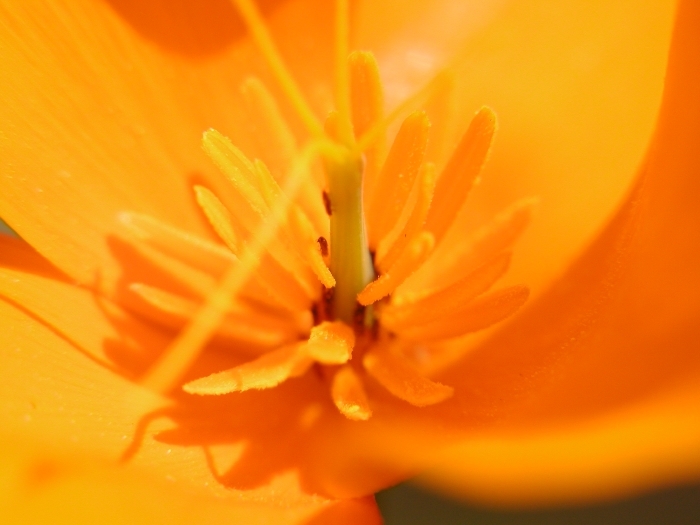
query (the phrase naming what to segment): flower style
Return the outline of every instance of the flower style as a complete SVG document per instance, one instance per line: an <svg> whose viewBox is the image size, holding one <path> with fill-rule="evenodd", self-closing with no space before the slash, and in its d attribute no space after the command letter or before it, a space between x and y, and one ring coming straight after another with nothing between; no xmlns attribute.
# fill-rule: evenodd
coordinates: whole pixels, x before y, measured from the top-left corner
<svg viewBox="0 0 700 525"><path fill-rule="evenodd" d="M507 268L506 250L523 227L530 203L519 205L469 243L441 243L470 258L459 287L454 271L435 273L435 268L455 269L448 257L436 257L408 279L457 213L490 145L494 117L488 109L480 111L453 158L467 157L472 171L460 193L439 189L451 162L436 183L426 140L426 114L414 112L403 123L381 170L381 141L362 141L379 115L357 112L380 108L376 67L369 53L352 54L348 74L352 89L335 100L352 100L331 117L311 149L297 148L293 138L314 128L283 105L290 91L199 59L230 45L226 61L251 66L263 80L270 74L251 61L256 52L247 41L231 46L232 10L212 1L220 16L204 38L175 37L125 3L54 6L50 17L58 33L89 42L95 22L106 32L98 55L91 47L51 46L36 35L53 30L24 6L6 11L3 60L19 68L7 91L18 104L5 106L2 216L58 270L20 241L3 239L2 302L7 358L5 390L8 447L20 452L7 470L10 479L24 479L22 498L42 498L38 513L62 496L157 509L167 506L172 516L196 518L195 505L207 507L211 519L318 523L377 521L376 511L366 495L435 462L435 451L448 449L429 476L433 481L481 498L535 501L595 497L697 475L696 372L693 322L699 310L692 297L694 249L671 223L670 202L692 222L695 210L667 188L674 183L692 196L693 142L697 120L695 40L687 35L699 13L682 2L661 120L641 179L614 221L565 277L521 316L464 356L465 343L416 345L499 321L523 304L524 289L512 286L506 296L482 295ZM308 11L293 3L261 5L275 38L287 37L283 54L301 53L315 41L318 63L293 62L303 92L313 93L311 114L325 112L330 95L316 83L317 69L331 69L334 32L325 2ZM358 242L343 256L333 228L359 228L356 211L341 217L346 191L334 192L333 177L357 174L357 143L365 144L367 171L377 177L366 192L369 239L379 277L374 279ZM315 182L302 177L315 147L331 176L329 219ZM63 147L52 127L77 106L81 115L111 115L95 127L91 118L73 122L75 142ZM213 397L174 392L169 400L134 385L139 376L158 390L182 381L191 393L250 392ZM351 282L341 264L349 259L360 284L329 299L316 283ZM254 129L231 107L229 86L241 84ZM33 91L43 67L57 71L51 94ZM94 467L124 448L129 458L119 471ZM197 126L205 133L204 148L224 174L223 179L194 147ZM259 138L266 165L241 153L256 150L253 138ZM470 317L464 317L460 299L479 297ZM134 36L136 30L171 51L167 54ZM94 80L113 70L115 84L95 86ZM409 178L393 194L387 190L400 172ZM46 101L54 113L37 113L30 101ZM182 127L175 124L172 108L185 108ZM218 333L202 356L195 355L217 327ZM288 34L295 23L314 32ZM661 297L674 297L673 305L660 310ZM434 367L429 380L417 358ZM182 68L179 53L198 64ZM428 284L441 292L416 296ZM618 476L606 484L599 479L611 471ZM186 327L173 345L171 330ZM27 434L33 437L21 448L14 443ZM46 127L27 125L37 115ZM459 315L439 324L456 307ZM201 19L186 13L193 28ZM200 98L203 85L213 100ZM347 133L350 118L357 136Z"/></svg>

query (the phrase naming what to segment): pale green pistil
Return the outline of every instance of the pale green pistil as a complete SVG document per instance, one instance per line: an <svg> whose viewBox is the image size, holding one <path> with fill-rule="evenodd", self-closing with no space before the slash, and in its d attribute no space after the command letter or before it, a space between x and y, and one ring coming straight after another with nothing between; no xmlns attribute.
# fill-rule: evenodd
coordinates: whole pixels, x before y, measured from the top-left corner
<svg viewBox="0 0 700 525"><path fill-rule="evenodd" d="M330 212L330 270L336 280L336 286L333 292L332 307L333 317L352 325L359 307L356 296L375 276L371 257L369 252L363 212L362 195L363 162L361 157L348 149L336 155L324 158L329 186Z"/></svg>

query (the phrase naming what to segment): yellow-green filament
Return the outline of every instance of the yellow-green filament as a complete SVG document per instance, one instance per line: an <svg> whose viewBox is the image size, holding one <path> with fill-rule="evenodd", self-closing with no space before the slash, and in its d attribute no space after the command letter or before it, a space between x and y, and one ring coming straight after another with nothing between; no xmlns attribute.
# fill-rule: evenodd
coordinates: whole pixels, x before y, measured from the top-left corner
<svg viewBox="0 0 700 525"><path fill-rule="evenodd" d="M335 27L335 103L339 118L339 140L347 146L353 145L355 140L352 128L351 119L350 84L348 58L349 54L349 0L336 0Z"/></svg>
<svg viewBox="0 0 700 525"><path fill-rule="evenodd" d="M238 265L231 265L214 291L207 296L204 303L168 349L147 373L141 382L146 387L159 392L169 392L181 379L183 374L194 362L222 322L230 306L232 300L252 275L258 265L265 248L271 241L288 213L290 204L308 174L310 164L318 157L329 158L338 156L338 147L324 139L310 142L301 152L295 161L293 168L286 181L283 190L290 199L278 199L271 211L269 220L262 222L253 236L249 247L241 254Z"/></svg>
<svg viewBox="0 0 700 525"><path fill-rule="evenodd" d="M319 138L323 135L323 127L311 109L294 79L287 68L276 47L260 13L252 0L231 0L238 9L251 33L253 38L263 55L268 65L297 113L312 136Z"/></svg>

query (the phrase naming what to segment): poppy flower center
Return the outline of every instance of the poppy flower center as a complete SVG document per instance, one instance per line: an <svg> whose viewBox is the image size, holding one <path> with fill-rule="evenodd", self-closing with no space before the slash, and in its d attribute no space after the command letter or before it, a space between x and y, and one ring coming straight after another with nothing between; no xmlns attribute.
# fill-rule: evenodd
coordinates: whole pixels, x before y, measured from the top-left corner
<svg viewBox="0 0 700 525"><path fill-rule="evenodd" d="M321 125L283 63L255 5L249 0L234 0L287 99L304 123L311 138L299 148L275 101L260 80L250 78L244 86L247 99L271 148L287 153L273 170L261 160L251 160L219 131L204 132L203 148L234 189L231 195L218 195L206 187L195 186L195 198L222 244L195 238L149 217L124 212L122 220L151 251L153 260L171 269L195 291L191 299L141 283L133 283L130 289L163 315L178 318L182 329L170 348L144 379L144 384L158 390L170 390L215 335L227 337L254 355L239 365L183 385L186 392L199 395L219 395L273 387L316 367L330 387L330 397L340 413L353 420L367 420L373 412L366 385L377 383L397 397L416 406L432 405L452 396L452 388L427 378L415 356L446 346L451 340L487 327L515 313L526 300L529 292L523 285L488 292L508 268L512 244L528 222L532 201L520 201L489 225L455 247L443 242L479 175L490 148L495 129L495 116L489 108L479 110L451 156L444 162L427 158L430 122L425 111L415 111L406 117L387 152L383 144L387 125L426 97L441 97L440 77L389 115L384 115L382 86L375 58L368 52L348 53L348 5L342 0L336 5L336 108ZM324 167L322 175L313 171L317 159Z"/></svg>

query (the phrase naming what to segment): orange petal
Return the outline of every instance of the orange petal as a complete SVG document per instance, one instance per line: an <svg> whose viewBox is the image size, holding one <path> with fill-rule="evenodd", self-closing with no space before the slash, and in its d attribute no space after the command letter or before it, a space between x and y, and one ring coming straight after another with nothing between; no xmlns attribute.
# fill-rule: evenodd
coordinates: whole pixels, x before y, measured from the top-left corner
<svg viewBox="0 0 700 525"><path fill-rule="evenodd" d="M156 329L143 322L112 302L65 281L63 276L49 266L23 241L0 235L0 298L9 301L53 329L58 334L70 341L88 356L109 369L116 369L133 375L135 370L140 370L153 358L154 354L165 347L168 339ZM21 262L22 269L7 267Z"/></svg>
<svg viewBox="0 0 700 525"><path fill-rule="evenodd" d="M227 191L220 175L200 149L201 132L213 125L246 149L249 141L237 88L260 58L248 41L240 39L244 30L231 4L211 1L199 6L194 17L185 9L170 9L166 25L154 4L137 8L121 3L63 3L52 6L8 5L2 11L6 22L0 31L0 60L8 77L0 89L4 103L0 109L4 137L0 146L3 176L0 180L0 215L25 239L74 279L112 291L119 279L121 262L107 241L118 229L116 218L121 210L136 210L205 237L209 234L187 190L195 178L218 193ZM315 50L315 61L292 60L291 68L305 90L330 68L332 28L324 22L332 15L327 2L318 1L309 3L285 2L266 14L274 37L284 42L284 56L300 57L310 43ZM210 42L220 39L215 47L200 49L201 42ZM177 53L171 46L181 50L185 44L193 53ZM315 109L324 110L326 105L320 101Z"/></svg>
<svg viewBox="0 0 700 525"><path fill-rule="evenodd" d="M363 358L363 365L367 372L392 394L401 399L415 406L422 407L442 402L452 396L454 392L453 388L430 380L423 376L405 360L392 354L389 348L377 348L369 351Z"/></svg>
<svg viewBox="0 0 700 525"><path fill-rule="evenodd" d="M230 486L216 470L221 454L211 451L212 465L205 461L201 447L162 441L156 437L173 426L163 409L169 402L138 386L91 359L49 327L4 300L0 300L0 329L3 334L0 399L0 484L5 488L0 495L4 519L13 523L79 522L128 523L154 523L230 522L306 524L318 519L322 523L381 523L372 498L343 501L328 499L303 490L298 476L278 464L276 475L247 489ZM116 462L132 441L137 444L135 456L123 465ZM90 327L96 332L96 314L82 309L85 322L82 331ZM123 335L138 336L137 332L123 325ZM245 411L237 410L237 418L247 418ZM295 398L294 392L286 392L287 402ZM74 299L66 296L64 306ZM288 429L292 427L287 420L283 426ZM158 488L153 495L147 488Z"/></svg>
<svg viewBox="0 0 700 525"><path fill-rule="evenodd" d="M380 525L381 517L372 497L350 500L334 500L303 495L293 479L279 479L251 495L236 490L233 494L210 495L173 485L173 480L162 478L146 471L115 466L105 466L89 454L72 455L38 447L2 436L0 483L7 488L0 496L4 519L8 523L91 523L148 525L153 523L186 524L207 522L211 524L244 523L248 525L261 525L271 523L282 525L308 525L312 524L351 525L357 524Z"/></svg>
<svg viewBox="0 0 700 525"><path fill-rule="evenodd" d="M700 5L684 0L679 3L676 34L670 53L666 90L657 128L637 183L615 217L596 240L550 290L504 328L466 354L462 360L435 377L456 388L452 401L416 411L391 412L397 430L388 433L375 416L364 428L330 432L324 437L334 448L352 443L384 443L375 460L388 462L393 449L396 468L409 472L429 462L430 449L451 443L456 447L442 457L436 475L457 494L491 501L552 504L623 495L700 477L700 430L697 413L700 396L697 387L700 376L699 286L700 247L691 233L700 230L699 186L700 88ZM360 458L344 458L336 463L335 491L348 494L373 482L387 470L374 469L352 475L348 466L373 456L367 452ZM495 464L494 477L482 484L475 483L490 463ZM422 460L416 460L417 449L426 453ZM400 474L384 474L386 483ZM405 450L396 450L399 440L405 444ZM478 455L472 471L467 464Z"/></svg>
<svg viewBox="0 0 700 525"><path fill-rule="evenodd" d="M481 501L497 504L505 500L515 504L530 506L535 502L540 505L606 500L612 497L626 498L631 494L645 492L650 486L674 485L680 482L694 482L700 469L700 421L696 413L700 402L700 392L695 386L584 422L540 432L527 434L479 433L447 451L423 478L426 483L456 496L466 494Z"/></svg>

